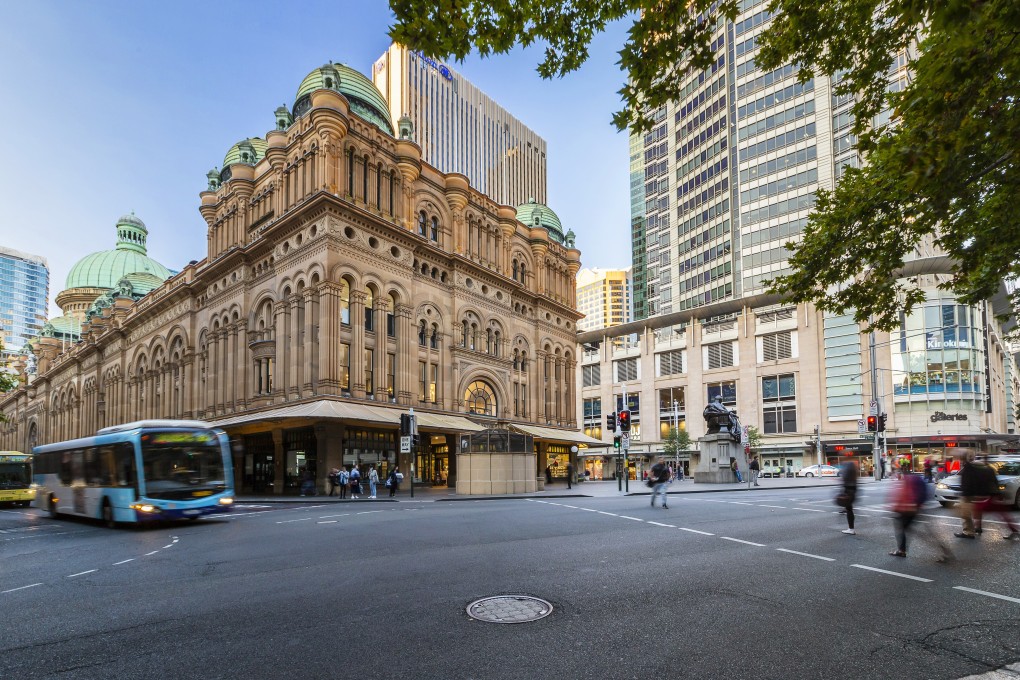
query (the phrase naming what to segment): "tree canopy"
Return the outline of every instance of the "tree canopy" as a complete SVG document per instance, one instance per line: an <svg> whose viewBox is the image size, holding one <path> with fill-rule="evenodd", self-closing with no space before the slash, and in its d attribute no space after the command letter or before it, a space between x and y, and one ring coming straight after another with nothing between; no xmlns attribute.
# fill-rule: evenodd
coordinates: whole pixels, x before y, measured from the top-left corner
<svg viewBox="0 0 1020 680"><path fill-rule="evenodd" d="M774 280L772 289L791 301L810 302L838 314L852 309L857 319L881 328L897 326L900 314L925 298L912 280L896 278L904 260L933 247L945 252L956 265L948 286L966 303L990 298L1006 280L1020 276L1020 173L1017 150L1020 140L1020 2L1007 0L767 0L760 8L772 17L772 25L758 38L757 66L766 70L790 63L799 64L802 81L820 73L835 78L835 95L853 95L853 129L866 162L861 169L848 169L832 191L821 190L801 241L792 245L791 272ZM653 111L679 96L690 75L715 65L718 45L711 44L721 22L734 20L740 10L754 7L756 0L429 0L390 0L397 21L390 34L395 41L434 57L462 59L474 50L484 55L506 53L518 45L545 44L546 50L537 72L547 79L576 71L586 60L591 39L616 20L633 22L618 62L627 80L620 91L623 107L612 116L617 128L639 133L651 128ZM912 77L901 91L887 91L887 70L898 53L906 56ZM891 123L875 125L879 113L892 110Z"/></svg>

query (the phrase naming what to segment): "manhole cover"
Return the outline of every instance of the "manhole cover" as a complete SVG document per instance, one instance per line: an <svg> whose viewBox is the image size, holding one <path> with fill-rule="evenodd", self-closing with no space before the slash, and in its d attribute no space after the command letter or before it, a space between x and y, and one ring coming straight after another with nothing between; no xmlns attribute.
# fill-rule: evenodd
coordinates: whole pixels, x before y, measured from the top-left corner
<svg viewBox="0 0 1020 680"><path fill-rule="evenodd" d="M550 603L539 598L528 596L513 595L509 596L498 596L485 598L472 602L467 608L467 614L475 619L487 622L509 624L530 622L546 617L551 613L553 608Z"/></svg>

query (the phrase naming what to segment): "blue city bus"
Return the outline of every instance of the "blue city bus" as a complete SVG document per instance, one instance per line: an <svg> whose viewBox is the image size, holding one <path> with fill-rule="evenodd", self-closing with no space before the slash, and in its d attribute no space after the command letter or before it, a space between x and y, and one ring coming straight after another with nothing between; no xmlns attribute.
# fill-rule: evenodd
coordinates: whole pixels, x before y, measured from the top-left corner
<svg viewBox="0 0 1020 680"><path fill-rule="evenodd" d="M35 506L49 512L51 517L72 515L102 520L108 526L124 523L148 522L198 518L210 514L230 512L234 501L233 471L227 434L207 423L198 421L146 420L100 429L95 436L40 446L34 449L34 477L37 487Z"/></svg>

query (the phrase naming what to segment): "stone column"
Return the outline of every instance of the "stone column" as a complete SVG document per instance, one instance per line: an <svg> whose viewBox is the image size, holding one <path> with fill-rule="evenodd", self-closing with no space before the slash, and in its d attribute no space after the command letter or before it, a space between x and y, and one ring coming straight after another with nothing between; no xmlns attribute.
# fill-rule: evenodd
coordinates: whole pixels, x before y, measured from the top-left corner
<svg viewBox="0 0 1020 680"><path fill-rule="evenodd" d="M289 307L288 321L289 337L289 366L288 370L289 378L289 398L298 399L302 397L302 380L303 368L300 363L301 359L301 336L299 308L301 303L300 295L294 294L288 299Z"/></svg>
<svg viewBox="0 0 1020 680"><path fill-rule="evenodd" d="M339 395L338 349L340 320L340 302L341 286L337 283L325 282L319 285L319 329L317 341L319 371L317 393L322 394Z"/></svg>
<svg viewBox="0 0 1020 680"><path fill-rule="evenodd" d="M413 308L408 305L400 304L395 311L397 318L397 358L395 395L399 404L403 406L409 406L413 403L414 393L414 378L417 365L417 353L415 349L415 333L413 321Z"/></svg>
<svg viewBox="0 0 1020 680"><path fill-rule="evenodd" d="M365 343L365 304L367 296L364 291L356 290L350 290L351 325L350 377L351 393L353 397L362 399L366 397L365 388L364 355Z"/></svg>
<svg viewBox="0 0 1020 680"><path fill-rule="evenodd" d="M283 430L279 428L272 429L272 436L274 444L274 471L273 494L281 494L284 488L285 474L285 458Z"/></svg>
<svg viewBox="0 0 1020 680"><path fill-rule="evenodd" d="M288 322L287 305L285 301L279 301L273 305L274 317L273 335L275 340L275 353L277 380L273 390L273 395L282 395L284 402L288 397L292 368L289 363L289 350L290 340Z"/></svg>
<svg viewBox="0 0 1020 680"><path fill-rule="evenodd" d="M318 309L318 294L313 288L306 288L301 292L304 302L304 329L303 338L305 371L303 377L303 392L307 394L315 394L315 386L318 376L318 344L317 331Z"/></svg>
<svg viewBox="0 0 1020 680"><path fill-rule="evenodd" d="M375 350L373 358L374 362L373 371L375 377L374 384L375 400L383 402L388 402L386 386L386 356L388 352L387 315L391 299L387 296L381 294L376 296L374 300L375 332Z"/></svg>
<svg viewBox="0 0 1020 680"><path fill-rule="evenodd" d="M181 407L181 418L188 419L194 418L193 390L191 383L194 370L194 353L189 349L181 361L179 372Z"/></svg>
<svg viewBox="0 0 1020 680"><path fill-rule="evenodd" d="M224 393L224 401L226 405L226 412L234 413L237 409L236 398L240 377L237 373L237 352L238 337L236 324L232 324L224 329L226 348L225 356Z"/></svg>

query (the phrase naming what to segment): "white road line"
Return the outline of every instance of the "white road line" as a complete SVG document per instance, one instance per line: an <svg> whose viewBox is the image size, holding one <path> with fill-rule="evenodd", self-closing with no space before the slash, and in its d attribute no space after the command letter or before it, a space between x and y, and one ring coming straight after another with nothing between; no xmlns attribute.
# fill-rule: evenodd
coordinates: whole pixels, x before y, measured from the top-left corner
<svg viewBox="0 0 1020 680"><path fill-rule="evenodd" d="M599 512L599 511L589 508L578 508L578 509L590 512Z"/></svg>
<svg viewBox="0 0 1020 680"><path fill-rule="evenodd" d="M723 540L727 540L731 541L750 545L760 547L767 547L763 544L757 543L740 539L729 537L724 536L720 536Z"/></svg>
<svg viewBox="0 0 1020 680"><path fill-rule="evenodd" d="M636 521L643 522L644 520L637 518L629 516L619 515L620 518Z"/></svg>
<svg viewBox="0 0 1020 680"><path fill-rule="evenodd" d="M759 507L775 508L780 509L788 509L788 507L786 506L780 506L770 505L760 504Z"/></svg>
<svg viewBox="0 0 1020 680"><path fill-rule="evenodd" d="M729 502L732 504L744 505L748 506L752 506L755 504L744 502Z"/></svg>
<svg viewBox="0 0 1020 680"><path fill-rule="evenodd" d="M167 549L171 547L173 547L173 543L166 545L161 549Z"/></svg>
<svg viewBox="0 0 1020 680"><path fill-rule="evenodd" d="M797 510L814 512L819 513L826 513L826 515L829 511L820 510L811 508L804 508L796 507L791 509Z"/></svg>
<svg viewBox="0 0 1020 680"><path fill-rule="evenodd" d="M708 532L681 527L678 527L678 529L684 531L697 534L709 536L714 536L715 534Z"/></svg>
<svg viewBox="0 0 1020 680"><path fill-rule="evenodd" d="M330 515L322 516L321 515L319 519L325 519L329 518L340 517L348 516L352 513L343 513L345 514Z"/></svg>
<svg viewBox="0 0 1020 680"><path fill-rule="evenodd" d="M801 552L783 548L777 548L776 550L788 553L807 557L827 561L835 561L834 558L830 558L812 554Z"/></svg>
<svg viewBox="0 0 1020 680"><path fill-rule="evenodd" d="M598 511L599 514L607 515L610 516L617 517L618 515L614 513L606 512L602 511Z"/></svg>
<svg viewBox="0 0 1020 680"><path fill-rule="evenodd" d="M66 578L71 578L96 572L99 569L93 569L89 570L70 575L66 576Z"/></svg>
<svg viewBox="0 0 1020 680"><path fill-rule="evenodd" d="M647 523L661 527L676 528L676 526L674 525L666 524L653 521L648 521Z"/></svg>
<svg viewBox="0 0 1020 680"><path fill-rule="evenodd" d="M159 551L160 550L156 550L148 553L147 552L145 556L150 556L158 553Z"/></svg>
<svg viewBox="0 0 1020 680"><path fill-rule="evenodd" d="M135 558L130 558L116 563L115 562L113 566L117 566L123 564L133 561L134 561Z"/></svg>
<svg viewBox="0 0 1020 680"><path fill-rule="evenodd" d="M299 518L301 519L297 519L278 521L276 522L277 524L288 523L304 521L309 521L313 518Z"/></svg>
<svg viewBox="0 0 1020 680"><path fill-rule="evenodd" d="M317 521L317 524L338 523L338 521L336 520L327 520L325 521Z"/></svg>
<svg viewBox="0 0 1020 680"><path fill-rule="evenodd" d="M952 588L959 590L982 595L1007 601L1020 604L1020 598L1015 598L994 593L961 586L955 586Z"/></svg>
<svg viewBox="0 0 1020 680"><path fill-rule="evenodd" d="M565 504L561 507L564 507L572 509L579 509L575 506L569 505L565 505Z"/></svg>
<svg viewBox="0 0 1020 680"><path fill-rule="evenodd" d="M911 575L901 573L857 564L852 564L851 567L862 569L885 574L928 583L933 582L932 579L928 579Z"/></svg>
<svg viewBox="0 0 1020 680"><path fill-rule="evenodd" d="M29 585L20 587L2 591L0 591L0 594L8 593L12 592L42 585L42 583L36 583Z"/></svg>
<svg viewBox="0 0 1020 680"><path fill-rule="evenodd" d="M366 514L370 514L383 512L382 510L378 510L376 511L365 511L356 513L356 514L361 515Z"/></svg>

